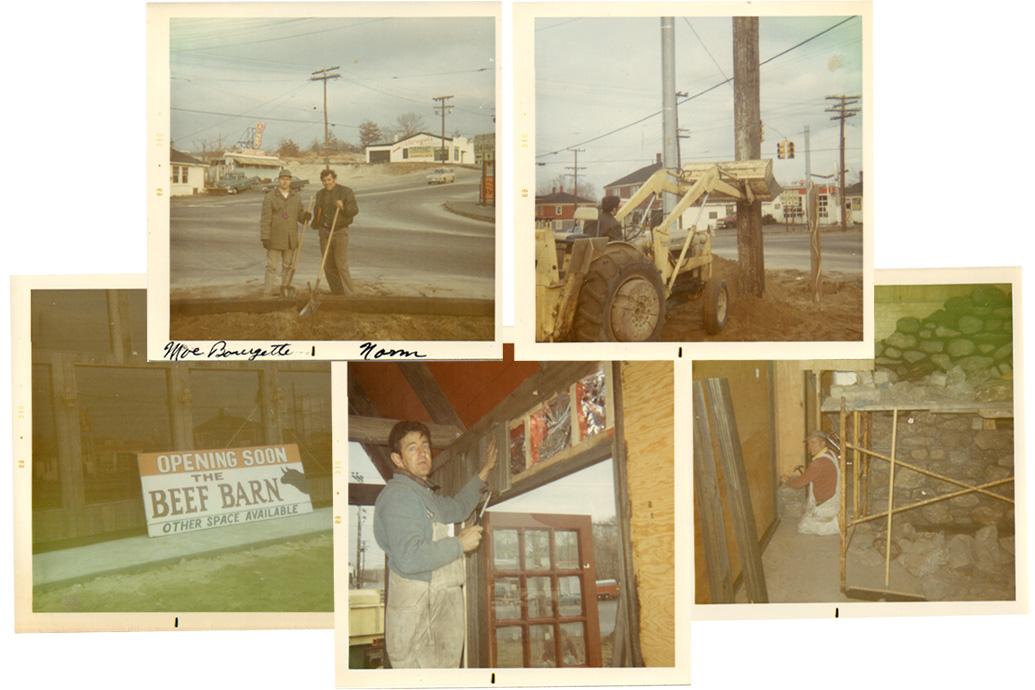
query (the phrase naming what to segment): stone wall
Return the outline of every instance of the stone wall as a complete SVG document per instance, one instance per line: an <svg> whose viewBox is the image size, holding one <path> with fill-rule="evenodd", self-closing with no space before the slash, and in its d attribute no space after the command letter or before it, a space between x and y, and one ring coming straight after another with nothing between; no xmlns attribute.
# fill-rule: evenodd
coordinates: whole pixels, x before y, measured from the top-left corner
<svg viewBox="0 0 1035 690"><path fill-rule="evenodd" d="M1012 300L1010 295L993 286L978 286L967 296L953 297L946 301L943 308L923 318L910 316L899 319L894 333L875 345L875 367L894 373L897 380L928 380L943 386L966 380L981 381L1009 374L1012 370Z"/></svg>

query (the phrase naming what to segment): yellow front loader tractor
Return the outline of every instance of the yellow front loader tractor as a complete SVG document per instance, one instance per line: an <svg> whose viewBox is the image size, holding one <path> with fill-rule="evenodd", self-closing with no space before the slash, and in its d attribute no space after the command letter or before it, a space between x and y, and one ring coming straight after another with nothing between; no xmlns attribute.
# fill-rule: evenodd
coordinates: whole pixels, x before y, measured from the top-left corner
<svg viewBox="0 0 1035 690"><path fill-rule="evenodd" d="M711 234L692 225L681 245L671 246L672 231L680 215L699 201L698 223L706 202L769 201L783 191L772 175L772 160L752 160L720 163L691 163L676 172L663 169L654 173L614 215L619 223L645 202L650 201L640 226L625 231L625 241L608 241L608 237L557 237L549 227L536 228L536 277L537 341L620 341L633 342L659 340L667 305L685 299L703 299L705 330L712 335L724 328L732 299L727 281L712 276ZM650 222L657 216L650 211L666 192L680 198L671 211L657 224ZM595 217L596 209L578 209L578 217Z"/></svg>

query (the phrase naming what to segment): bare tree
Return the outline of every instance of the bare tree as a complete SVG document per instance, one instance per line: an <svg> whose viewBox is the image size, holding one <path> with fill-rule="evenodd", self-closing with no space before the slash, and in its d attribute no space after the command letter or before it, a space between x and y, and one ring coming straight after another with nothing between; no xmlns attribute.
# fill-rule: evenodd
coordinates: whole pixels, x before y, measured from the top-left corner
<svg viewBox="0 0 1035 690"><path fill-rule="evenodd" d="M407 112L398 116L396 120L396 129L401 137L408 137L423 131L426 127L423 116L415 112Z"/></svg>
<svg viewBox="0 0 1035 690"><path fill-rule="evenodd" d="M300 147L291 139L282 140L282 138L278 146L277 153L278 157L298 157L301 153Z"/></svg>

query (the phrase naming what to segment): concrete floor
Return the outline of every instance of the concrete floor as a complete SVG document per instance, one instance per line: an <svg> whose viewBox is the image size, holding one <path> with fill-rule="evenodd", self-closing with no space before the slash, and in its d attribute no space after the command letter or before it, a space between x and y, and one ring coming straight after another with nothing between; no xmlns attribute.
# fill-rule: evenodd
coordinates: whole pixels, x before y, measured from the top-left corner
<svg viewBox="0 0 1035 690"><path fill-rule="evenodd" d="M840 593L839 537L798 534L796 520L782 520L762 555L767 589L770 603L830 603L856 601ZM872 538L868 531L860 531L852 541L846 561L846 584L850 587L885 589L885 562L871 546ZM890 590L918 595L922 591L916 578L894 561L890 571ZM745 588L741 586L734 597L738 603L746 602Z"/></svg>

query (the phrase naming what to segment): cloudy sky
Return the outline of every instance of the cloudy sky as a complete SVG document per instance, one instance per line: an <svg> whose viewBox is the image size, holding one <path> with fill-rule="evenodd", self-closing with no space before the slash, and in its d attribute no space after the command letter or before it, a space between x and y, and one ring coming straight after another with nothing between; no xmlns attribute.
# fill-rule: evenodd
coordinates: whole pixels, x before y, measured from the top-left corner
<svg viewBox="0 0 1035 690"><path fill-rule="evenodd" d="M660 17L646 18L537 18L535 25L535 69L537 185L541 186L565 174L570 185L574 155L568 148L578 148L579 181L590 180L599 199L604 185L654 161L662 149L662 118ZM812 174L829 175L837 170L839 125L825 109L834 104L825 97L835 95L862 96L862 19L825 16L817 17L761 17L759 24L761 109L765 130L761 156L774 159L776 179L784 185L805 178L804 125L810 125ZM729 17L707 18L676 17L675 24L676 91L688 94L679 99L679 125L690 137L681 141L683 162L734 160L733 101L733 77L732 22ZM846 122L846 164L849 184L858 180L862 165L862 113ZM795 160L777 160L777 142L787 139L795 143Z"/></svg>
<svg viewBox="0 0 1035 690"><path fill-rule="evenodd" d="M314 71L339 65L341 78L327 81L328 116L338 140L358 143L360 122L370 119L383 129L393 126L398 116L411 111L423 116L426 131L441 132L442 122L433 97L452 95L452 111L445 119L447 137L457 131L464 137L494 131L496 75L494 18L486 17L457 18L439 17L399 18L256 18L172 19L170 23L171 123L174 146L185 151L235 143L248 128L265 121L264 147L274 151L281 140L291 139L304 148L324 137L323 82L310 80Z"/></svg>

